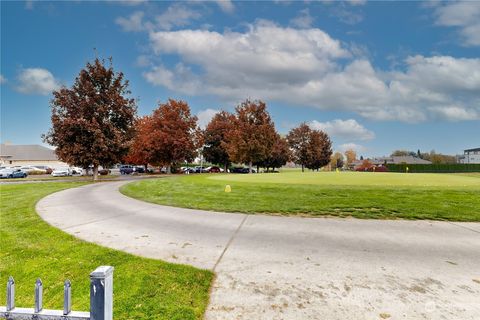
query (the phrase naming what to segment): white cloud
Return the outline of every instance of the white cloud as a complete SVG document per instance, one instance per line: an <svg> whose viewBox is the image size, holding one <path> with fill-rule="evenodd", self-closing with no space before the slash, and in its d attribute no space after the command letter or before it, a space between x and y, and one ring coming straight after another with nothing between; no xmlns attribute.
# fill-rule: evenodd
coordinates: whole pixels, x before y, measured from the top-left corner
<svg viewBox="0 0 480 320"><path fill-rule="evenodd" d="M228 13L232 13L235 9L235 7L232 1L230 0L217 0L215 1L222 10L223 11Z"/></svg>
<svg viewBox="0 0 480 320"><path fill-rule="evenodd" d="M363 20L363 14L360 13L351 9L346 8L344 5L340 5L331 9L331 15L339 19L340 22L351 25L357 24Z"/></svg>
<svg viewBox="0 0 480 320"><path fill-rule="evenodd" d="M304 29L284 28L267 21L258 21L242 33L227 31L222 33L205 30L189 30L150 32L150 39L153 53L160 56L164 54L175 55L182 61L172 69L161 66L153 67L143 74L150 83L192 95L215 95L227 101L239 101L247 97L280 102L293 105L309 106L324 110L337 110L353 112L372 120L397 120L413 122L444 118L456 121L462 118L460 109L472 116L471 120L479 119L480 109L480 58L457 58L446 56L411 56L401 63L403 71L375 70L367 58L358 55L357 51L345 46L321 30L316 28ZM456 112L448 111L453 105Z"/></svg>
<svg viewBox="0 0 480 320"><path fill-rule="evenodd" d="M116 18L115 22L122 27L123 30L128 32L131 31L136 32L144 30L145 28L142 21L144 14L145 13L141 11L137 11L131 15L127 18L121 17Z"/></svg>
<svg viewBox="0 0 480 320"><path fill-rule="evenodd" d="M169 30L177 26L185 26L191 23L191 21L200 18L200 14L198 12L178 4L174 4L169 6L167 10L163 13L155 17L156 24L160 29L165 30Z"/></svg>
<svg viewBox="0 0 480 320"><path fill-rule="evenodd" d="M301 10L297 16L291 20L290 19L290 24L293 26L300 28L310 28L314 20L315 19L311 16L308 8Z"/></svg>
<svg viewBox="0 0 480 320"><path fill-rule="evenodd" d="M42 68L29 68L21 70L18 76L19 83L16 89L21 93L30 94L35 94L48 95L54 90L58 89L60 85L59 84L50 71Z"/></svg>
<svg viewBox="0 0 480 320"><path fill-rule="evenodd" d="M360 124L354 119L350 119L346 120L336 119L336 120L324 122L320 122L316 120L311 121L309 125L312 129L321 130L327 133L331 136L341 138L347 140L370 140L374 138L375 134Z"/></svg>
<svg viewBox="0 0 480 320"><path fill-rule="evenodd" d="M368 149L367 148L361 145L353 143L346 143L339 146L339 150L342 152L344 152L348 150L353 150L358 153L360 152L364 152Z"/></svg>
<svg viewBox="0 0 480 320"><path fill-rule="evenodd" d="M143 67L151 66L152 64L150 57L149 57L145 55L141 55L137 57L135 64L136 66Z"/></svg>
<svg viewBox="0 0 480 320"><path fill-rule="evenodd" d="M198 124L201 129L205 129L208 124L211 120L220 110L208 109L204 109L206 110L202 110L197 113L198 120Z"/></svg>
<svg viewBox="0 0 480 320"><path fill-rule="evenodd" d="M3 84L7 82L7 80L4 76L0 74L0 84Z"/></svg>
<svg viewBox="0 0 480 320"><path fill-rule="evenodd" d="M470 1L460 1L458 2L450 2L442 6L435 7L434 12L436 19L436 24L442 26L458 27L464 45L469 46L480 46L480 2Z"/></svg>
<svg viewBox="0 0 480 320"><path fill-rule="evenodd" d="M476 119L480 119L480 111L471 108L467 108L455 106L449 106L445 107L433 107L429 109L433 116L437 116L438 118L453 121L460 121Z"/></svg>

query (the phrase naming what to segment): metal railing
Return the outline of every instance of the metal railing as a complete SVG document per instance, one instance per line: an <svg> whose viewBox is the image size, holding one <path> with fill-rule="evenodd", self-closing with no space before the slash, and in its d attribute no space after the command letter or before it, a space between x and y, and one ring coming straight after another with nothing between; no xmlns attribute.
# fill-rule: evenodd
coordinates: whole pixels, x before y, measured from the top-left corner
<svg viewBox="0 0 480 320"><path fill-rule="evenodd" d="M10 320L17 319L60 320L113 320L113 272L114 268L110 266L100 266L90 274L90 312L74 311L71 310L71 282L67 279L64 283L64 305L63 310L55 310L43 309L43 284L40 278L36 280L34 292L35 298L35 303L34 308L17 308L15 305L15 281L13 277L9 278L7 284L7 293L6 306L0 306L0 319L6 319Z"/></svg>

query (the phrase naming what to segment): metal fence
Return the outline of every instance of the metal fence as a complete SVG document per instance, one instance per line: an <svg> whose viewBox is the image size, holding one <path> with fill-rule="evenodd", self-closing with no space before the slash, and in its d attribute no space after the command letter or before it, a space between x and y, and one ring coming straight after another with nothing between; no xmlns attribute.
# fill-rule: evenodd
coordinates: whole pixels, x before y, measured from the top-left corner
<svg viewBox="0 0 480 320"><path fill-rule="evenodd" d="M63 320L113 320L113 272L114 268L110 266L100 266L90 274L90 312L71 311L71 283L67 279L64 284L64 305L63 310L55 310L43 309L42 303L43 297L43 284L41 279L36 279L34 293L35 297L35 304L34 308L17 308L15 305L15 281L11 276L7 283L7 297L6 306L0 306L0 319L14 319Z"/></svg>

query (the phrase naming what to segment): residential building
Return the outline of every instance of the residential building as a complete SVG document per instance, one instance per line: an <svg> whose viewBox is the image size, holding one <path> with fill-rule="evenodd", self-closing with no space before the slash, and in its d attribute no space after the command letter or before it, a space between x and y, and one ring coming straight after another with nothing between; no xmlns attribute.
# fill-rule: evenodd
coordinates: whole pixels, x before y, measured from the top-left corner
<svg viewBox="0 0 480 320"><path fill-rule="evenodd" d="M433 162L409 155L407 156L397 156L385 157L381 157L370 159L365 159L367 160L374 165L395 164L433 164L431 163ZM353 164L353 169L359 166L364 162L361 160L356 160Z"/></svg>
<svg viewBox="0 0 480 320"><path fill-rule="evenodd" d="M0 144L0 164L5 166L46 165L55 168L65 166L67 166L67 164L59 160L55 153L55 151L49 148L39 145L22 145Z"/></svg>
<svg viewBox="0 0 480 320"><path fill-rule="evenodd" d="M475 148L471 149L468 149L464 150L464 154L462 155L458 155L457 157L457 161L458 163L469 164L480 164L480 148Z"/></svg>

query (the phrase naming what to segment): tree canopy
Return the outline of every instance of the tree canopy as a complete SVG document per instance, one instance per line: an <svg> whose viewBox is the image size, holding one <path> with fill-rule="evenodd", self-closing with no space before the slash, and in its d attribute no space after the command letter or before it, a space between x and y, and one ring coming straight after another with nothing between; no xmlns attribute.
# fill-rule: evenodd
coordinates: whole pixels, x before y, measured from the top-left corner
<svg viewBox="0 0 480 320"><path fill-rule="evenodd" d="M71 88L64 87L54 92L51 102L51 118L52 126L48 133L43 136L43 140L49 144L56 147L55 151L59 159L69 164L86 168L93 166L94 180L97 180L98 165L109 166L121 161L128 151L130 140L133 134L133 125L136 113L136 100L127 97L130 93L128 86L128 81L124 79L123 73L114 71L111 61L109 66L105 66L105 61L97 58L93 63L88 62L76 78Z"/></svg>
<svg viewBox="0 0 480 320"><path fill-rule="evenodd" d="M226 147L228 155L233 162L248 164L250 173L252 170L252 164L263 160L268 157L275 141L276 133L272 119L266 109L266 104L261 101L254 101L246 100L236 107L235 117L233 129L227 133L227 142Z"/></svg>

